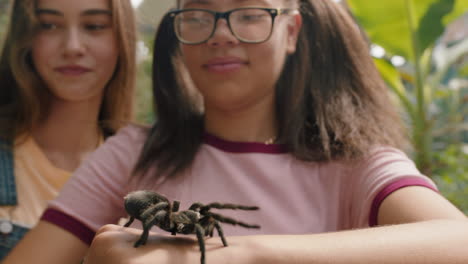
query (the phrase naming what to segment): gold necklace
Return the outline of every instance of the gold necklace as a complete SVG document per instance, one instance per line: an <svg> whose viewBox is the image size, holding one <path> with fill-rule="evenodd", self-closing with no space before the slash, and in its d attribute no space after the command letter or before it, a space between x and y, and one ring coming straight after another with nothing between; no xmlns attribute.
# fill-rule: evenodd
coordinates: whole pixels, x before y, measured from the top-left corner
<svg viewBox="0 0 468 264"><path fill-rule="evenodd" d="M276 136L274 136L270 138L265 141L264 140L264 144L268 145L273 144L276 142Z"/></svg>

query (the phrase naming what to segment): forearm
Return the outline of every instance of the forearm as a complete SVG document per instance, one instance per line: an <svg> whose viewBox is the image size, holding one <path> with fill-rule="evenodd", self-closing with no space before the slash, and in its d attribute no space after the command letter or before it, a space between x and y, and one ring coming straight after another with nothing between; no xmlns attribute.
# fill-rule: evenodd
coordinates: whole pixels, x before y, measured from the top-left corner
<svg viewBox="0 0 468 264"><path fill-rule="evenodd" d="M270 235L227 237L228 247L224 247L218 237L209 238L205 240L206 252L206 263L245 264L279 263L336 264L364 264L368 263L391 264L409 263L414 264L442 263L446 264L457 263L468 263L468 220L435 220L433 221L330 233L307 235ZM195 238L186 238L151 234L147 244L138 248L132 246L141 234L141 230L108 225L95 239L91 248L87 264L126 263L200 263L200 251Z"/></svg>
<svg viewBox="0 0 468 264"><path fill-rule="evenodd" d="M468 263L468 251L466 247L468 243L468 221L442 221L434 221L357 230L313 235L302 235L238 237L229 238L232 243L242 245L251 263L343 263L350 264L357 263L361 264L366 263L409 263L413 264L424 263ZM216 264L214 257L221 257L214 253L211 259Z"/></svg>
<svg viewBox="0 0 468 264"><path fill-rule="evenodd" d="M50 223L41 221L38 226L31 230L26 235L14 249L10 253L2 263L3 264L34 263L60 264L65 263L76 264L80 263L87 250L88 246L68 232Z"/></svg>

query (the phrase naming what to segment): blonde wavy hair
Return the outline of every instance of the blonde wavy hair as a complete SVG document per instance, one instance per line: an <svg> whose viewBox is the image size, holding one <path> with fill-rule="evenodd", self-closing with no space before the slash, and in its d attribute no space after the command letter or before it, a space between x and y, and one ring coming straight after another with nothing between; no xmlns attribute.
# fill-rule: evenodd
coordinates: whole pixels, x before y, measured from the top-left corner
<svg viewBox="0 0 468 264"><path fill-rule="evenodd" d="M48 114L49 98L50 93L34 68L31 57L32 40L35 34L37 26L37 21L35 13L36 5L36 0L13 0L11 4L10 21L0 57L0 136L11 137L27 134ZM136 29L133 8L129 0L110 0L114 28L116 32L119 51L119 56L116 69L106 88L99 115L99 124L106 135L113 134L119 128L132 119L133 113L133 96L135 87L136 69Z"/></svg>

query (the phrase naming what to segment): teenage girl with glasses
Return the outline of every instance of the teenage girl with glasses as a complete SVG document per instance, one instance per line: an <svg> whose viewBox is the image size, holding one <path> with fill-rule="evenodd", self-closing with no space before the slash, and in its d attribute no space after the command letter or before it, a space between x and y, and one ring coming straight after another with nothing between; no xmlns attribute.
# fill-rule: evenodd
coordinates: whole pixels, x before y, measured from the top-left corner
<svg viewBox="0 0 468 264"><path fill-rule="evenodd" d="M172 237L155 229L146 246L132 247L143 231L138 229L109 225L125 215L122 198L131 190L152 189L173 200L179 200L182 211L195 202L224 202L260 206L260 211L222 211L229 217L261 225L259 231L223 225L229 246L224 248L219 238L206 240L206 262L211 263L462 263L468 261L468 221L462 213L435 191L435 185L417 170L411 160L400 150L405 138L397 113L388 96L388 91L375 68L359 31L345 11L331 0L203 0L180 0L178 10L168 13L160 26L155 42L154 85L155 103L158 121L151 129L129 126L109 141L93 155L92 159L79 169L57 200L52 202L42 221L6 263L27 262L26 251L33 249L34 263L74 263L87 254L86 263L200 263L200 252L195 238ZM69 253L58 256L54 253L63 250ZM195 86L202 100L192 91ZM49 243L40 243L45 236Z"/></svg>

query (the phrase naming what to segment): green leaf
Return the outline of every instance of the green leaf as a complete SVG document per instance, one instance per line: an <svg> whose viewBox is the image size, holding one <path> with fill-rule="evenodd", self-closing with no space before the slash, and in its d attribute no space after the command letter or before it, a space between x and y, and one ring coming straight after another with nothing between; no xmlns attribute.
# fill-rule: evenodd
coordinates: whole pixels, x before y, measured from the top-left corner
<svg viewBox="0 0 468 264"><path fill-rule="evenodd" d="M461 77L468 77L468 63L467 65L460 69L459 73Z"/></svg>
<svg viewBox="0 0 468 264"><path fill-rule="evenodd" d="M434 98L437 99L441 99L448 98L451 94L449 90L445 89L438 89L440 90L436 90L434 94Z"/></svg>
<svg viewBox="0 0 468 264"><path fill-rule="evenodd" d="M414 119L414 108L409 99L404 86L400 78L400 74L396 68L387 61L383 59L374 59L375 64L384 80L395 93L410 116Z"/></svg>
<svg viewBox="0 0 468 264"><path fill-rule="evenodd" d="M428 10L422 18L419 24L419 27L417 31L417 35L419 39L419 48L421 52L422 52L436 41L439 36L441 36L445 29L442 19L448 14L452 12L454 8L455 0L440 0L430 5Z"/></svg>
<svg viewBox="0 0 468 264"><path fill-rule="evenodd" d="M383 59L374 59L375 64L379 70L383 79L390 85L396 89L398 93L402 94L406 97L405 93L405 89L401 81L400 76L398 70L387 61Z"/></svg>
<svg viewBox="0 0 468 264"><path fill-rule="evenodd" d="M468 10L468 0L363 0L347 0L351 10L362 27L364 28L372 42L381 46L390 54L402 56L414 63L414 56L419 54L413 54L413 43L411 37L412 32L410 27L408 13L413 17L414 29L420 43L420 48L426 48L432 45L441 34L445 26L452 21ZM410 1L412 8L411 13L407 9L406 1ZM425 50L420 49L421 53Z"/></svg>
<svg viewBox="0 0 468 264"><path fill-rule="evenodd" d="M443 22L446 26L447 25L455 20L464 14L466 14L468 11L468 1L466 0L456 0L455 5L453 12L448 15L444 17Z"/></svg>
<svg viewBox="0 0 468 264"><path fill-rule="evenodd" d="M404 0L381 0L377 1L373 0L347 0L351 10L356 17L360 24L365 30L369 36L372 42L382 46L384 49L392 54L396 54L408 58L411 50L410 33L408 26L407 27L406 14Z"/></svg>

